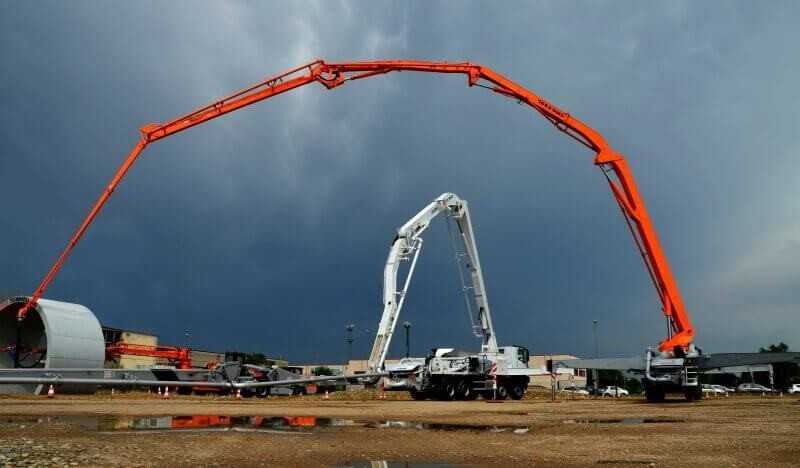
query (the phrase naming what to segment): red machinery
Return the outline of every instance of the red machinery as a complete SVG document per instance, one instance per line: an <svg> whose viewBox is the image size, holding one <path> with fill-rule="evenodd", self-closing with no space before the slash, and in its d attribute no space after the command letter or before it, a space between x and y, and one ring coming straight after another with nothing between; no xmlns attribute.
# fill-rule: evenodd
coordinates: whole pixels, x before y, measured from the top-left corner
<svg viewBox="0 0 800 468"><path fill-rule="evenodd" d="M191 369L191 350L188 348L184 348L164 346L156 346L137 344L133 344L121 342L109 344L106 348L106 354L107 358L117 359L122 355L128 355L150 357L164 359L176 365L178 369Z"/></svg>
<svg viewBox="0 0 800 468"><path fill-rule="evenodd" d="M28 301L18 313L18 320L23 320L30 309L40 298L82 236L145 147L159 140L241 108L317 81L328 89L333 89L347 82L380 75L395 71L408 71L466 75L469 85L482 87L530 106L558 129L595 153L594 164L601 168L628 225L662 303L663 312L668 321L668 337L659 344L660 351L682 354L692 345L694 332L677 286L629 167L622 155L613 150L602 136L589 126L534 93L487 67L467 62L457 63L399 60L344 63L327 63L321 60L316 60L253 85L164 124L150 123L141 128L141 138L127 157L45 277Z"/></svg>

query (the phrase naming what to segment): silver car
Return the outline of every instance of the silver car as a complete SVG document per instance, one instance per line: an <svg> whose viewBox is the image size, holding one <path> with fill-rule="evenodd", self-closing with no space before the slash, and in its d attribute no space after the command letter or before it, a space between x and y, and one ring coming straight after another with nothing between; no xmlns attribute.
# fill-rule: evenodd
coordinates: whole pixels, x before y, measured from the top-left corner
<svg viewBox="0 0 800 468"><path fill-rule="evenodd" d="M774 391L774 390L759 384L751 383L743 383L738 386L736 392L739 393L770 393Z"/></svg>

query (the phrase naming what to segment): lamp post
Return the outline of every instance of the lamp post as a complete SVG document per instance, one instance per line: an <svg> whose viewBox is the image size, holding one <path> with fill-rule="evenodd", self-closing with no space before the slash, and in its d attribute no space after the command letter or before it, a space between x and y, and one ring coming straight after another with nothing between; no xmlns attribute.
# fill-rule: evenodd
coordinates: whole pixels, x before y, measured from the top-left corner
<svg viewBox="0 0 800 468"><path fill-rule="evenodd" d="M597 334L598 320L594 319L593 322L593 330L594 352L594 357L597 358L599 357L599 352L598 339ZM593 379L593 384L595 389L599 389L599 372L596 368L592 369Z"/></svg>
<svg viewBox="0 0 800 468"><path fill-rule="evenodd" d="M346 339L347 349L347 360L346 365L349 365L349 363L352 358L352 345L354 340L353 335L353 331L355 328L355 324L349 324L345 326L347 333Z"/></svg>
<svg viewBox="0 0 800 468"><path fill-rule="evenodd" d="M405 357L407 358L410 357L410 333L411 323L408 321L404 321L403 325L405 329L406 349Z"/></svg>

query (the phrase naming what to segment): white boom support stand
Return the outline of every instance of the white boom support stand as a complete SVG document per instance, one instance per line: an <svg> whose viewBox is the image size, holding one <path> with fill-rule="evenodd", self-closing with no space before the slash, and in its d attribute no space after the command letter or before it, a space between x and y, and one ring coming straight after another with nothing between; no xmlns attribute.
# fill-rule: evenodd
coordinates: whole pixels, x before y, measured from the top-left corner
<svg viewBox="0 0 800 468"><path fill-rule="evenodd" d="M434 218L443 213L455 220L459 228L468 261L466 265L470 272L472 296L477 307L477 318L482 339L482 351L496 353L498 348L492 323L484 281L467 203L456 195L451 193L444 193L427 206L400 228L390 250L384 271L384 290L383 294L384 308L378 331L368 363L370 371L383 370L387 353L410 283L422 245L422 233L427 229ZM410 259L411 263L401 292L397 290L398 275L401 263Z"/></svg>

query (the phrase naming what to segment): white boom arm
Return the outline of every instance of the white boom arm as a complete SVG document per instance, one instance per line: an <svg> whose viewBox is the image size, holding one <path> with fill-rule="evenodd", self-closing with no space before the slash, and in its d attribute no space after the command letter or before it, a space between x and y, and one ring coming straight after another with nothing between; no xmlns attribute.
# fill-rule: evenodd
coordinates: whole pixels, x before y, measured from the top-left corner
<svg viewBox="0 0 800 468"><path fill-rule="evenodd" d="M445 193L428 205L399 229L388 256L384 272L384 309L368 364L370 371L382 370L394 331L398 320L422 244L421 234L426 230L434 218L444 212L457 222L467 257L467 268L470 272L471 285L470 289L477 308L478 325L482 339L482 351L497 352L498 348L495 336L482 272L468 208L466 201L451 193ZM402 290L398 291L397 285L399 269L402 261L412 261Z"/></svg>

